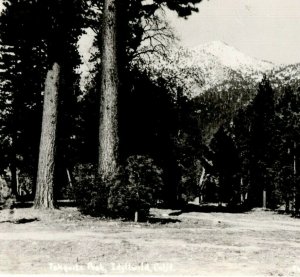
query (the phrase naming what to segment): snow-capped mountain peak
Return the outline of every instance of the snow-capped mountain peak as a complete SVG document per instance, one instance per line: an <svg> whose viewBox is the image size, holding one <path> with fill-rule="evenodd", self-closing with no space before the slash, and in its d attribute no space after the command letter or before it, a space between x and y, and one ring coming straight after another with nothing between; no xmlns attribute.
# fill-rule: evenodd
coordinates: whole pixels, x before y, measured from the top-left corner
<svg viewBox="0 0 300 277"><path fill-rule="evenodd" d="M273 69L275 65L271 62L259 60L246 55L235 48L221 41L213 41L208 43L202 44L195 47L189 49L196 54L198 53L205 52L213 56L224 66L230 67L231 69L240 71L244 71L243 73L247 73L245 71L254 70L261 71L265 72Z"/></svg>
<svg viewBox="0 0 300 277"><path fill-rule="evenodd" d="M262 79L265 73L270 78L275 87L279 84L300 82L300 64L284 66L279 66L273 63L248 56L235 48L221 41L215 41L192 47L182 47L171 49L167 56L153 57L148 63L148 68L151 78L156 79L161 77L167 80L170 85L174 87L182 87L185 94L194 97L207 91L212 89L220 91L229 89L233 87L245 86L255 88Z"/></svg>

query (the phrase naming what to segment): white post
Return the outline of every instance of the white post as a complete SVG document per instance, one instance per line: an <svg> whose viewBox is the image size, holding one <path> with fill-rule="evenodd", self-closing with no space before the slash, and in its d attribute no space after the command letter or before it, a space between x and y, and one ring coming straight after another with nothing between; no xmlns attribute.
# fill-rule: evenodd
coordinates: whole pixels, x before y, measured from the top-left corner
<svg viewBox="0 0 300 277"><path fill-rule="evenodd" d="M263 209L267 209L266 208L267 204L266 206L267 196L265 188L263 191Z"/></svg>
<svg viewBox="0 0 300 277"><path fill-rule="evenodd" d="M134 222L138 222L138 211L135 211L134 220Z"/></svg>

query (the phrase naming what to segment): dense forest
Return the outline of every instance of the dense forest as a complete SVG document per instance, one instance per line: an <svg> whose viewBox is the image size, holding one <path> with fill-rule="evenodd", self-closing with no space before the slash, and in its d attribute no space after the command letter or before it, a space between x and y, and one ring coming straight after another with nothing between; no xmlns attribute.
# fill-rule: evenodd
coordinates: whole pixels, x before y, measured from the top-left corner
<svg viewBox="0 0 300 277"><path fill-rule="evenodd" d="M256 85L233 85L208 89L195 96L191 96L184 80L193 77L193 70L182 69L171 78L164 72L147 70L152 54L169 59L168 49L176 38L160 10L169 9L186 18L198 10L196 6L202 0L162 0L146 1L90 0L7 0L0 17L0 207L11 207L21 202L32 201L37 209L57 208L61 199L73 200L83 213L99 216L120 217L132 220L147 217L150 208L155 206L184 208L190 200L196 203L217 203L233 210L246 210L255 207L274 209L281 207L288 213L299 214L300 196L299 174L300 110L299 88L295 83L279 85L266 75ZM90 59L94 66L83 89L80 85L80 69L81 61L78 42L88 29L94 31L94 53Z"/></svg>

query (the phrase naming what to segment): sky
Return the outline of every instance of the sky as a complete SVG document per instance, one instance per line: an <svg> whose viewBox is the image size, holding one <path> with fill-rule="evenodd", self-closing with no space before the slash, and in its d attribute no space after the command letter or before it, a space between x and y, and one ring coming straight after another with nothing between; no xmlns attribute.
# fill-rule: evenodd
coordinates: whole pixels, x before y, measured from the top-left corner
<svg viewBox="0 0 300 277"><path fill-rule="evenodd" d="M268 60L277 63L287 64L300 62L300 0L204 0L198 5L199 12L194 14L187 19L180 18L173 12L167 11L167 17L179 37L183 46L194 46L216 40L222 41L234 47L247 55L261 59ZM86 49L90 47L91 39L86 38L80 42L84 45L81 47ZM0 0L0 11L3 1L4 0Z"/></svg>
<svg viewBox="0 0 300 277"><path fill-rule="evenodd" d="M178 17L174 12L167 12L167 17L181 39L181 44L185 46L194 46L212 41L219 40L224 42L236 48L247 55L261 59L268 60L277 63L287 64L300 62L300 0L203 0L198 6L199 12L195 13L186 20Z"/></svg>

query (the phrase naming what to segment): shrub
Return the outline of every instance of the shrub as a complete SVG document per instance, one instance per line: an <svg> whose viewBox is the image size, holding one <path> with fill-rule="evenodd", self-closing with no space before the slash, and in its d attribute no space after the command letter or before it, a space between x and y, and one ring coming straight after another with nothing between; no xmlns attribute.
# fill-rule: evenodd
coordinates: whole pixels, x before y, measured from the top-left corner
<svg viewBox="0 0 300 277"><path fill-rule="evenodd" d="M11 194L11 190L8 185L4 177L2 176L0 176L0 203L5 202L5 201Z"/></svg>
<svg viewBox="0 0 300 277"><path fill-rule="evenodd" d="M119 169L119 172L108 180L104 180L96 176L94 167L90 165L81 165L75 168L75 181L74 188L75 198L79 209L82 213L94 216L109 216L115 218L123 218L129 220L133 220L136 212L138 212L140 220L147 218L151 206L154 206L161 197L163 183L162 174L162 170L157 167L151 158L144 156L132 156L127 159L125 166Z"/></svg>
<svg viewBox="0 0 300 277"><path fill-rule="evenodd" d="M129 220L134 218L135 212L139 213L139 219L145 219L148 215L151 206L154 206L161 197L163 183L162 174L163 173L161 169L157 167L152 159L146 156L132 156L127 159L125 167L121 170L119 175L111 185L108 200L108 208L112 217L121 217Z"/></svg>
<svg viewBox="0 0 300 277"><path fill-rule="evenodd" d="M16 201L16 199L14 195L13 196L12 191L8 183L5 179L1 174L0 179L0 210L3 209L12 208L14 205Z"/></svg>
<svg viewBox="0 0 300 277"><path fill-rule="evenodd" d="M94 216L106 216L108 212L107 209L107 204L108 192L109 184L103 180L96 176L96 171L93 165L86 164L75 167L74 174L75 178L74 187L74 194L75 200L77 204L78 209L84 214L88 214Z"/></svg>
<svg viewBox="0 0 300 277"><path fill-rule="evenodd" d="M18 185L19 196L18 198L22 201L28 201L32 199L33 197L33 186L34 182L33 177L29 174L25 172L20 172L19 175L19 187Z"/></svg>

